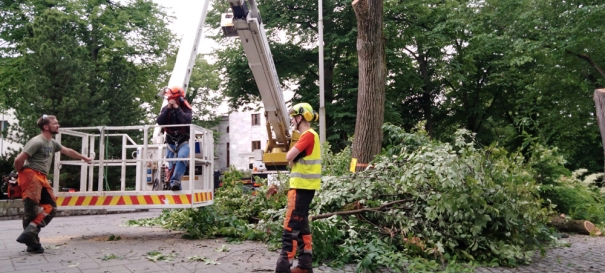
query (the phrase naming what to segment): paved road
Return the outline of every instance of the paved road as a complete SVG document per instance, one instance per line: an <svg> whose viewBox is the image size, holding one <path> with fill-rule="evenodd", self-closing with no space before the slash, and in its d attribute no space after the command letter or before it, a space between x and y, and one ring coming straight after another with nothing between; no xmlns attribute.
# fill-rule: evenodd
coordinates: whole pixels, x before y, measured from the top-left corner
<svg viewBox="0 0 605 273"><path fill-rule="evenodd" d="M74 272L97 273L122 272L126 273L141 272L208 272L212 273L273 272L277 252L270 252L265 245L253 242L245 242L241 244L227 244L224 239L208 240L181 240L182 233L169 231L159 228L123 226L125 220L159 216L159 211L138 213L61 217L57 217L41 234L41 242L47 248L44 254L30 254L23 251L25 247L14 240L22 232L20 220L0 221L0 272L54 272L69 273ZM605 272L605 237L573 236L568 240L574 244L569 248L551 250L546 257L537 261L534 265L512 269L506 268L479 268L476 272ZM354 272L353 268L337 269L323 267L313 270L317 273L329 273ZM155 259L168 258L169 260L152 261L148 257L148 252L156 252ZM120 240L114 241L107 240L112 236L120 236Z"/></svg>

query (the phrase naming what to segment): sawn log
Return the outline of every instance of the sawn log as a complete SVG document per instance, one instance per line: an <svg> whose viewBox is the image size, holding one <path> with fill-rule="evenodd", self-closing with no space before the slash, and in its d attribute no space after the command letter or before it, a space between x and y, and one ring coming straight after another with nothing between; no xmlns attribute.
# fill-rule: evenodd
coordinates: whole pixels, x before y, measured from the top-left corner
<svg viewBox="0 0 605 273"><path fill-rule="evenodd" d="M564 232L573 232L581 234L592 235L590 234L600 236L601 232L594 224L589 221L583 220L574 220L558 217L551 218L550 224L558 230Z"/></svg>

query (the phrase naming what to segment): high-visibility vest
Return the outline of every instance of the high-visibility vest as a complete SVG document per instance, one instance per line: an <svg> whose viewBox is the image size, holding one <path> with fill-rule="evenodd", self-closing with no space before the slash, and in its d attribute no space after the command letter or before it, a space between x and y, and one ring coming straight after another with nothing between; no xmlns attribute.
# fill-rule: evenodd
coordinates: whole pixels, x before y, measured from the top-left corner
<svg viewBox="0 0 605 273"><path fill-rule="evenodd" d="M290 188L316 190L320 188L321 180L321 159L320 144L318 134L313 129L309 129L301 134L301 139L304 134L311 133L314 137L314 144L312 153L298 160L293 167L290 174Z"/></svg>

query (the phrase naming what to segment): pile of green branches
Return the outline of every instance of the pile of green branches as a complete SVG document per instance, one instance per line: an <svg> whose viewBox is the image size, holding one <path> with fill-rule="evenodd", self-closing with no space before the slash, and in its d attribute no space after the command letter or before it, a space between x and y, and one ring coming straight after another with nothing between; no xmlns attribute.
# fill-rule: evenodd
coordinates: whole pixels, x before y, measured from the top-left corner
<svg viewBox="0 0 605 273"><path fill-rule="evenodd" d="M536 250L541 250L552 238L546 224L552 211L551 206L541 198L536 180L536 172L521 154L511 154L495 146L476 148L473 134L460 130L451 144L432 140L422 133L410 134L393 125L385 125L385 149L364 172L347 173L350 148L338 154L332 154L324 148L324 176L321 187L313 201L311 211L315 262L336 265L357 263L359 272L385 266L395 272L444 270L453 271L470 270L477 264L516 266L530 261ZM190 237L199 238L224 236L239 240L259 240L267 242L273 248L279 248L288 187L287 175L280 176L280 184L275 195L266 194L270 187L264 186L255 196L237 184L238 172L233 170L226 175L224 186L217 191L214 205L206 208L165 212L155 223L170 228L187 230Z"/></svg>

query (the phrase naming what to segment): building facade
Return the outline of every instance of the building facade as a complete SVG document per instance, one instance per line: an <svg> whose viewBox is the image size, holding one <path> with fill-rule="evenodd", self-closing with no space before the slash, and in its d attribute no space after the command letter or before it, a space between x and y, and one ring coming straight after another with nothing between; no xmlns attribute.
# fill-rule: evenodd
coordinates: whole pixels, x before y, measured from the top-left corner
<svg viewBox="0 0 605 273"><path fill-rule="evenodd" d="M13 110L11 109L0 113L0 129L2 133L0 136L0 157L4 159L5 157L9 155L11 151L21 150L22 145L18 143L12 142L6 139L5 138L6 133L10 131L11 127L14 127L18 125L18 123Z"/></svg>
<svg viewBox="0 0 605 273"><path fill-rule="evenodd" d="M218 142L215 147L215 170L226 170L231 165L240 170L249 170L256 156L262 155L262 151L266 148L268 138L267 136L266 121L263 112L236 112L232 113L227 116L223 116L217 128L220 137Z"/></svg>

